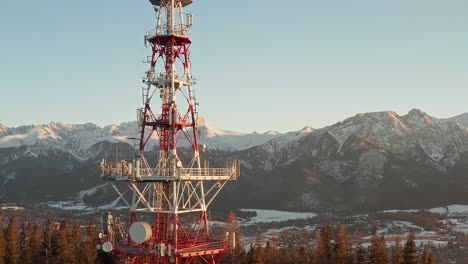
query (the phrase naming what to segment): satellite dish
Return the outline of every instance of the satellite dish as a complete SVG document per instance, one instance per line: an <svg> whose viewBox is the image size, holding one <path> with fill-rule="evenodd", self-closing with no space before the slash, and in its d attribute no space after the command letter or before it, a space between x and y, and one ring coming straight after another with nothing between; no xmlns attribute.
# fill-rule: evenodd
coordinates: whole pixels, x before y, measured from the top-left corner
<svg viewBox="0 0 468 264"><path fill-rule="evenodd" d="M108 242L105 242L102 246L102 250L107 253L111 252L113 250L113 246L112 243Z"/></svg>
<svg viewBox="0 0 468 264"><path fill-rule="evenodd" d="M204 126L205 124L205 119L202 117L198 117L196 120L196 125L199 126Z"/></svg>
<svg viewBox="0 0 468 264"><path fill-rule="evenodd" d="M151 239L152 235L152 230L151 225L145 222L134 222L130 227L129 233L132 240L137 243L142 243L147 241Z"/></svg>

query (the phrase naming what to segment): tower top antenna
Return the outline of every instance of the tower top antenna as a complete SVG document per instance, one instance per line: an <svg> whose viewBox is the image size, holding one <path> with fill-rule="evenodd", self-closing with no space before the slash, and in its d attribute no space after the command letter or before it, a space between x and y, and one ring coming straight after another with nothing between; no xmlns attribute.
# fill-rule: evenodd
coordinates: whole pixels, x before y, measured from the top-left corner
<svg viewBox="0 0 468 264"><path fill-rule="evenodd" d="M150 3L154 6L159 6L157 7L164 5L166 3L172 1L170 0L149 0ZM176 4L181 3L182 7L184 7L191 4L194 1L190 0L174 0L174 1Z"/></svg>

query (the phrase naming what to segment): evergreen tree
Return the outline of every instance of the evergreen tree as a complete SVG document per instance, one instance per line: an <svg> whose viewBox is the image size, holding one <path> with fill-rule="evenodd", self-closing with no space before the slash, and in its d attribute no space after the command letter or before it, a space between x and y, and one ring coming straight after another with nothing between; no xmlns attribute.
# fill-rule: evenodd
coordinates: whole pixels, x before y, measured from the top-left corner
<svg viewBox="0 0 468 264"><path fill-rule="evenodd" d="M6 246L6 263L9 264L19 264L20 262L20 236L17 224L17 220L16 215L15 215L11 217L5 233L5 240L7 241Z"/></svg>
<svg viewBox="0 0 468 264"><path fill-rule="evenodd" d="M270 240L269 239L266 243L264 250L265 262L265 263L272 264L276 263L277 258L276 254L277 255L275 247L272 244L274 243Z"/></svg>
<svg viewBox="0 0 468 264"><path fill-rule="evenodd" d="M94 224L90 223L87 227L87 234L86 239L83 243L83 247L84 251L83 255L84 259L84 263L90 264L96 262L97 254L98 253L96 247L98 241L97 240L97 235L96 228Z"/></svg>
<svg viewBox="0 0 468 264"><path fill-rule="evenodd" d="M256 240L254 244L254 250L252 254L252 258L253 264L261 264L265 263L264 249L263 246L263 240L260 234L258 234Z"/></svg>
<svg viewBox="0 0 468 264"><path fill-rule="evenodd" d="M36 223L33 228L33 229L30 242L32 261L33 264L39 264L44 263L43 252L43 246L42 231L40 226Z"/></svg>
<svg viewBox="0 0 468 264"><path fill-rule="evenodd" d="M81 227L77 221L73 226L71 237L71 244L72 254L75 258L75 263L84 263L82 257L83 250L82 249L82 242Z"/></svg>
<svg viewBox="0 0 468 264"><path fill-rule="evenodd" d="M297 247L295 247L294 254L295 261L294 259L292 262L293 263L298 263L307 264L309 263L307 251L306 247L303 245Z"/></svg>
<svg viewBox="0 0 468 264"><path fill-rule="evenodd" d="M380 262L378 262L382 264L386 264L390 263L387 250L385 237L382 234L379 239L379 248L378 253Z"/></svg>
<svg viewBox="0 0 468 264"><path fill-rule="evenodd" d="M404 247L403 259L403 263L406 264L417 264L418 262L418 254L415 243L415 238L414 231L415 230L411 229Z"/></svg>
<svg viewBox="0 0 468 264"><path fill-rule="evenodd" d="M74 249L72 239L70 226L67 220L63 220L58 233L57 242L57 247L58 253L55 257L55 263L73 263L74 261Z"/></svg>
<svg viewBox="0 0 468 264"><path fill-rule="evenodd" d="M424 263L427 264L435 264L436 262L434 254L431 252L429 252L429 255L428 262Z"/></svg>
<svg viewBox="0 0 468 264"><path fill-rule="evenodd" d="M400 244L401 242L400 237L397 236L395 240L395 245L392 249L392 264L402 264L403 262L403 254L402 249Z"/></svg>
<svg viewBox="0 0 468 264"><path fill-rule="evenodd" d="M340 264L344 264L350 262L351 243L349 234L347 234L342 224L340 224L337 229L335 242L334 247L334 253L335 263Z"/></svg>
<svg viewBox="0 0 468 264"><path fill-rule="evenodd" d="M273 232L271 237L267 242L264 252L265 258L265 263L278 264L280 264L279 260L280 256L279 257L280 251L279 249L280 245L280 240L278 236L275 232Z"/></svg>
<svg viewBox="0 0 468 264"><path fill-rule="evenodd" d="M331 242L331 228L329 224L325 224L322 229L317 231L316 234L316 244L314 260L317 263L330 263L332 262L333 252L333 246Z"/></svg>
<svg viewBox="0 0 468 264"><path fill-rule="evenodd" d="M247 263L249 264L254 263L254 256L256 248L253 242L252 244L251 242L250 247L247 253L246 262Z"/></svg>
<svg viewBox="0 0 468 264"><path fill-rule="evenodd" d="M53 254L52 245L54 233L54 223L51 218L48 218L46 225L44 229L43 240L43 257L44 263L49 264L53 263Z"/></svg>
<svg viewBox="0 0 468 264"><path fill-rule="evenodd" d="M226 230L230 235L230 243L231 248L224 260L225 263L242 263L241 260L245 258L247 253L241 243L241 234L238 222L235 214L232 210L228 216L226 223Z"/></svg>
<svg viewBox="0 0 468 264"><path fill-rule="evenodd" d="M22 264L32 264L33 259L31 249L30 242L32 234L32 226L30 222L26 223L22 223L20 229L20 259Z"/></svg>
<svg viewBox="0 0 468 264"><path fill-rule="evenodd" d="M432 252L430 252L428 245L424 246L423 252L421 256L421 264L434 264L435 262L434 256L433 256Z"/></svg>
<svg viewBox="0 0 468 264"><path fill-rule="evenodd" d="M366 264L367 262L367 258L366 249L367 248L363 247L362 242L359 242L356 247L356 264Z"/></svg>
<svg viewBox="0 0 468 264"><path fill-rule="evenodd" d="M289 263L289 255L287 249L283 247L281 247L280 249L279 247L277 262L275 263L280 264L285 263Z"/></svg>
<svg viewBox="0 0 468 264"><path fill-rule="evenodd" d="M6 243L4 235L4 232L3 227L2 229L0 225L0 264L5 264L6 260Z"/></svg>
<svg viewBox="0 0 468 264"><path fill-rule="evenodd" d="M371 245L369 251L369 259L370 263L377 264L385 264L389 263L388 258L385 241L385 239L382 235L380 238L377 234L377 226L373 226L373 235L371 241Z"/></svg>

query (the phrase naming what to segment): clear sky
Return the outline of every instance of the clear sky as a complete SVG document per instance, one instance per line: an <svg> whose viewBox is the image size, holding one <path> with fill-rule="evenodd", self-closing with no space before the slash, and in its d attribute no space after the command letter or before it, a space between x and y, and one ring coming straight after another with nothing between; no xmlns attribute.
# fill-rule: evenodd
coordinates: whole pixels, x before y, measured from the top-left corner
<svg viewBox="0 0 468 264"><path fill-rule="evenodd" d="M300 129L307 125L317 128L329 125L360 112L391 110L403 115L413 108L419 108L436 117L451 117L468 111L468 1L464 0L298 0L294 1L264 0L194 0L194 4L186 11L194 14L194 25L192 29L192 71L197 80L196 95L200 104L199 111L210 126L246 132L276 130L283 132ZM156 26L153 11L147 0L95 0L65 1L61 0L25 1L3 0L0 9L0 123L10 126L48 123L54 121L69 123L93 122L101 126L135 120L135 109L141 106L141 78L149 65L141 63L142 57L150 53L144 49L143 34Z"/></svg>

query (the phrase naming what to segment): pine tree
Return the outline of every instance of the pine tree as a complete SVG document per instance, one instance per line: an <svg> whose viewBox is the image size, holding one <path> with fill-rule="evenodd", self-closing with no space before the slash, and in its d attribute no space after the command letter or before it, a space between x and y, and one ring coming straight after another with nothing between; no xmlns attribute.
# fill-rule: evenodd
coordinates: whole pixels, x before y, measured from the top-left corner
<svg viewBox="0 0 468 264"><path fill-rule="evenodd" d="M396 237L395 241L395 245L392 249L392 264L402 264L403 262L403 254L402 249L400 243L401 242L400 237Z"/></svg>
<svg viewBox="0 0 468 264"><path fill-rule="evenodd" d="M329 224L325 224L322 229L317 231L316 234L316 241L314 261L317 263L330 263L332 262L333 252L333 246L331 242L331 228Z"/></svg>
<svg viewBox="0 0 468 264"><path fill-rule="evenodd" d="M403 262L405 264L417 264L418 262L418 254L415 243L415 238L414 231L415 230L411 229L404 247Z"/></svg>
<svg viewBox="0 0 468 264"><path fill-rule="evenodd" d="M380 262L378 262L382 264L386 264L390 263L389 261L388 254L387 250L385 237L382 235L379 239L379 249L378 253Z"/></svg>
<svg viewBox="0 0 468 264"><path fill-rule="evenodd" d="M367 258L366 249L367 248L363 247L362 242L359 242L356 247L356 264L366 264L367 262Z"/></svg>
<svg viewBox="0 0 468 264"><path fill-rule="evenodd" d="M51 218L48 218L44 231L43 240L43 257L44 263L49 264L53 263L52 261L53 259L53 255L52 246L54 231L54 223Z"/></svg>
<svg viewBox="0 0 468 264"><path fill-rule="evenodd" d="M271 237L267 242L264 250L265 262L265 263L272 264L280 264L279 259L280 252L279 248L280 244L280 240L278 236L275 232L273 232Z"/></svg>
<svg viewBox="0 0 468 264"><path fill-rule="evenodd" d="M17 224L17 219L15 215L11 217L5 233L5 240L7 241L6 248L6 263L11 264L19 264L20 262L20 236Z"/></svg>
<svg viewBox="0 0 468 264"><path fill-rule="evenodd" d="M32 226L30 222L26 223L22 223L20 228L21 232L20 233L20 253L21 264L32 264L33 258L31 250L30 242L32 234Z"/></svg>
<svg viewBox="0 0 468 264"><path fill-rule="evenodd" d="M300 245L302 246L295 247L294 253L295 251L294 257L295 255L295 261L293 261L293 263L297 263L308 264L309 263L307 251L306 247L304 245Z"/></svg>
<svg viewBox="0 0 468 264"><path fill-rule="evenodd" d="M31 251L32 261L33 264L37 264L44 263L43 253L42 248L43 250L42 232L41 227L36 223L33 228L30 244Z"/></svg>
<svg viewBox="0 0 468 264"><path fill-rule="evenodd" d="M75 263L84 263L82 257L83 250L82 249L82 242L81 227L77 221L73 226L71 237L71 242L72 254L75 258Z"/></svg>
<svg viewBox="0 0 468 264"><path fill-rule="evenodd" d="M74 249L72 243L72 239L70 226L67 220L63 220L58 233L57 242L58 255L56 255L56 263L73 263L74 261Z"/></svg>
<svg viewBox="0 0 468 264"><path fill-rule="evenodd" d="M260 234L258 234L256 240L254 244L254 250L252 256L252 263L257 264L261 264L265 263L264 249L263 246L263 240Z"/></svg>
<svg viewBox="0 0 468 264"><path fill-rule="evenodd" d="M4 264L6 261L6 243L4 235L4 231L3 228L0 227L0 264Z"/></svg>
<svg viewBox="0 0 468 264"><path fill-rule="evenodd" d="M349 234L347 234L342 224L341 223L338 227L336 234L335 244L334 245L334 249L335 263L340 264L344 264L349 262L351 249L351 243Z"/></svg>
<svg viewBox="0 0 468 264"><path fill-rule="evenodd" d="M432 252L429 252L429 255L428 262L424 263L427 264L435 264L436 262L434 255Z"/></svg>
<svg viewBox="0 0 468 264"><path fill-rule="evenodd" d="M369 259L370 263L381 264L385 264L389 263L388 258L385 241L385 239L382 235L380 238L377 234L377 228L375 225L373 228L373 235L371 241L371 245L369 251Z"/></svg>
<svg viewBox="0 0 468 264"><path fill-rule="evenodd" d="M247 253L246 262L249 264L254 263L254 256L256 248L253 242L252 244L251 242L250 247Z"/></svg>
<svg viewBox="0 0 468 264"><path fill-rule="evenodd" d="M265 263L273 264L276 263L276 259L278 257L274 255L276 255L275 252L276 251L273 245L271 240L268 240L266 243L264 250L265 259Z"/></svg>
<svg viewBox="0 0 468 264"><path fill-rule="evenodd" d="M49 263L57 264L55 263L60 263L60 247L59 243L60 229L60 225L54 223L53 230L52 228L51 243L51 249L50 254L51 262Z"/></svg>
<svg viewBox="0 0 468 264"><path fill-rule="evenodd" d="M84 253L83 254L84 259L84 263L94 263L96 262L97 254L98 253L96 248L97 242L97 234L96 229L94 224L90 223L87 227L87 234L86 239L83 244Z"/></svg>
<svg viewBox="0 0 468 264"><path fill-rule="evenodd" d="M241 234L238 222L235 214L232 210L228 216L226 223L226 232L230 233L231 243L231 249L225 258L225 263L243 263L239 260L245 259L247 253L241 243Z"/></svg>
<svg viewBox="0 0 468 264"><path fill-rule="evenodd" d="M278 256L277 261L276 263L281 264L285 263L289 263L289 257L287 249L283 247L281 247L278 252Z"/></svg>
<svg viewBox="0 0 468 264"><path fill-rule="evenodd" d="M433 256L432 252L430 252L428 245L424 246L423 252L421 256L421 264L434 264L435 262L434 256Z"/></svg>

